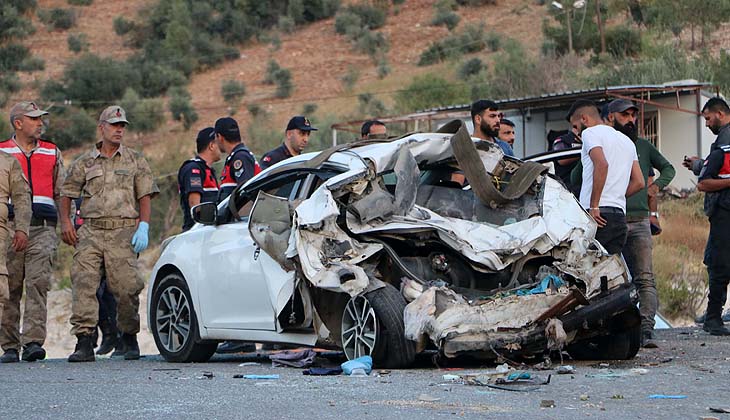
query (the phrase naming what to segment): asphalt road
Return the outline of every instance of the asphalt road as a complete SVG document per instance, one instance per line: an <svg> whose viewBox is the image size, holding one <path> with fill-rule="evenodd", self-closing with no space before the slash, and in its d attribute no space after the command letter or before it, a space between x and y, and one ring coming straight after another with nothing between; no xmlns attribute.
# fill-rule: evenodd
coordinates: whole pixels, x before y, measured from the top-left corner
<svg viewBox="0 0 730 420"><path fill-rule="evenodd" d="M0 419L119 418L244 418L267 419L415 418L576 419L698 419L704 416L730 419L730 414L712 414L707 407L730 407L730 339L712 337L694 328L658 331L660 350L642 350L634 361L599 363L563 361L575 367L575 374L558 375L554 370L540 371L527 367L529 373L543 377L552 374L550 383L526 392L507 391L443 380L443 374L460 375L490 371L494 366L454 364L447 370L434 367L426 357L415 369L379 373L376 369L370 377L312 377L302 375L300 369L272 367L264 355L243 355L217 357L205 364L169 364L156 355L148 355L137 361L98 359L96 363L70 364L61 358L42 362L0 365ZM234 374L279 374L279 380L234 379ZM649 399L652 394L686 396L682 399ZM554 400L554 407L541 408L543 400ZM326 363L337 364L337 358L330 358ZM205 377L203 372L212 372L213 378ZM259 365L238 366L253 361Z"/></svg>

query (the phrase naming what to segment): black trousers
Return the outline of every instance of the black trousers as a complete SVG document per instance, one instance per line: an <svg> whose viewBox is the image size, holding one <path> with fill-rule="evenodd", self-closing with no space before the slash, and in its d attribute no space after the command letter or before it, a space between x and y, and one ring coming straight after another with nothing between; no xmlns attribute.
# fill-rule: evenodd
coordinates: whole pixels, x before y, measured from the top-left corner
<svg viewBox="0 0 730 420"><path fill-rule="evenodd" d="M716 318L721 317L722 309L726 302L727 294L727 289L730 279L730 210L718 207L710 218L710 231L704 257L704 262L707 266L709 279L708 311L707 318Z"/></svg>
<svg viewBox="0 0 730 420"><path fill-rule="evenodd" d="M609 207L601 207L600 210L601 217L605 219L607 223L604 227L598 229L596 233L596 238L610 254L620 254L626 242L628 229L625 215L621 209Z"/></svg>

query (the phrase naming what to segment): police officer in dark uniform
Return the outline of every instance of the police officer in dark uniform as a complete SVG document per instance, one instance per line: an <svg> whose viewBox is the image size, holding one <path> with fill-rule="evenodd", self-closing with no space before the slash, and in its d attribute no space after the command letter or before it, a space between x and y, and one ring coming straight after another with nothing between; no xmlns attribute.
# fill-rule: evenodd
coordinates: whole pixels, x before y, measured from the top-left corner
<svg viewBox="0 0 730 420"><path fill-rule="evenodd" d="M265 169L279 162L294 156L300 155L308 143L310 135L312 131L317 131L317 128L312 127L310 121L303 116L296 116L290 119L285 132L285 140L280 146L268 152L262 156L261 163L262 168Z"/></svg>
<svg viewBox="0 0 730 420"><path fill-rule="evenodd" d="M719 98L712 98L705 105L702 111L707 127L718 137L712 145L710 154L702 163L697 189L705 193L704 210L710 221L710 230L704 260L709 276L709 292L707 309L703 329L713 335L728 336L730 332L724 325L722 318L722 309L726 302L728 285L730 281L730 249L727 245L730 241L730 143L730 108L725 101ZM687 159L684 165L692 168L693 159Z"/></svg>
<svg viewBox="0 0 730 420"><path fill-rule="evenodd" d="M184 162L181 166L178 173L178 183L180 199L180 204L183 214L183 223L182 230L187 232L194 224L190 210L195 205L206 202L217 202L219 187L217 176L211 165L221 159L221 151L215 141L215 131L213 127L206 127L199 132L196 139L196 149L197 153L195 157Z"/></svg>
<svg viewBox="0 0 730 420"><path fill-rule="evenodd" d="M221 175L220 189L218 197L218 202L224 200L239 185L245 182L261 171L261 169L253 154L242 142L239 127L236 121L228 116L217 120L215 124L215 135L216 141L221 151L228 154Z"/></svg>
<svg viewBox="0 0 730 420"><path fill-rule="evenodd" d="M560 178L567 187L577 196L580 191L580 183L573 183L571 180L571 173L578 163L580 159L579 157L572 157L574 158L559 159L554 162L555 170L555 175ZM568 130L568 132L556 138L552 145L552 149L556 151L569 149L581 146L580 139L574 132Z"/></svg>

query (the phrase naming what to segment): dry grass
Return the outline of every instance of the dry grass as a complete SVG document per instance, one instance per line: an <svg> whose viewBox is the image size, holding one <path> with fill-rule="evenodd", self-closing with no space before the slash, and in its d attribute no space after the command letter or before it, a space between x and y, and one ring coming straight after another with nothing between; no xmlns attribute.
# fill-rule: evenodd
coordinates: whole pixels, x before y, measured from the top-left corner
<svg viewBox="0 0 730 420"><path fill-rule="evenodd" d="M703 262L704 250L709 230L709 224L702 211L703 194L695 193L684 199L667 199L661 202L660 207L662 215L662 234L655 238L653 253L653 267L656 278L660 304L659 311L678 325L690 323L696 314L702 311L707 289L707 273Z"/></svg>

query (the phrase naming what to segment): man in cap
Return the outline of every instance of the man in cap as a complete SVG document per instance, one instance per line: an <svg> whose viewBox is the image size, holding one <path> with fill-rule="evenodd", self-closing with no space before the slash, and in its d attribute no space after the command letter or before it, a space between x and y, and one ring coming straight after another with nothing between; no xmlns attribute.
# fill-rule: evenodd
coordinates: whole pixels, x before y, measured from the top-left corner
<svg viewBox="0 0 730 420"><path fill-rule="evenodd" d="M503 117L500 121L498 138L503 141L510 145L512 149L514 146L514 142L516 137L515 130L515 124L510 120Z"/></svg>
<svg viewBox="0 0 730 420"><path fill-rule="evenodd" d="M231 194L234 189L239 185L244 183L261 171L261 169L252 152L242 143L239 127L235 119L228 117L217 119L214 130L216 142L221 151L228 154L221 174L220 189L218 198L218 202L222 201Z"/></svg>
<svg viewBox="0 0 730 420"><path fill-rule="evenodd" d="M634 144L627 136L604 124L596 104L588 100L577 100L566 117L574 131L580 134L583 144L581 151L582 177L580 196L580 202L598 224L596 238L610 254L619 254L625 245L627 232L626 217L626 198L641 190L645 185Z"/></svg>
<svg viewBox="0 0 730 420"><path fill-rule="evenodd" d="M627 240L622 252L639 295L641 316L642 346L646 348L656 348L657 344L653 340L654 319L657 310L658 302L655 280L652 265L652 237L650 219L649 195L655 196L660 190L668 185L677 173L671 163L648 141L638 136L637 117L639 109L633 102L623 99L616 99L607 105L607 120L613 128L627 136L635 145L642 174L646 186L626 199ZM648 184L648 178L653 169L659 171L660 176L654 178L652 183Z"/></svg>
<svg viewBox="0 0 730 420"><path fill-rule="evenodd" d="M264 154L261 160L262 169L265 169L279 162L294 156L300 155L308 143L312 131L317 131L317 128L312 127L310 121L303 116L295 116L290 119L285 131L285 140L280 146Z"/></svg>
<svg viewBox="0 0 730 420"><path fill-rule="evenodd" d="M61 191L60 217L63 242L76 247L71 271L72 289L72 332L78 340L75 350L68 358L69 362L94 361L92 334L97 325L98 305L96 294L102 275L102 265L107 277L107 285L117 300L117 322L125 352L125 360L137 360L140 356L136 335L140 329L139 296L144 284L137 267L137 254L147 248L152 196L159 192L148 163L142 154L121 144L128 124L125 112L121 107L115 105L107 108L100 115L98 126L100 140L93 148L76 159L69 170ZM80 213L84 221L77 234L69 215L72 200L83 196Z"/></svg>
<svg viewBox="0 0 730 420"><path fill-rule="evenodd" d="M30 362L45 359L46 353L43 347L46 336L47 306L47 294L51 286L53 277L53 261L57 248L58 239L56 234L57 204L64 171L60 151L54 143L40 138L44 125L41 117L49 113L42 110L33 102L19 102L10 109L10 121L15 133L10 139L0 143L0 150L15 157L29 182L32 196L32 214L27 248L17 253L12 246L7 252L7 261L9 296L5 304L0 332L0 344L5 352L0 362L18 362L18 350L22 347L22 360ZM25 297L22 334L20 329L21 305L24 289ZM13 217L12 205L9 210L11 221Z"/></svg>
<svg viewBox="0 0 730 420"><path fill-rule="evenodd" d="M180 199L180 204L183 214L183 231L189 230L194 224L190 211L192 207L203 202L217 202L219 187L217 176L211 165L221 159L221 151L215 141L215 131L213 127L206 127L199 132L196 139L196 154L194 158L184 161L178 172L178 183Z"/></svg>
<svg viewBox="0 0 730 420"><path fill-rule="evenodd" d="M361 129L361 139L387 139L387 129L384 123L380 121L376 120L368 120L362 124Z"/></svg>
<svg viewBox="0 0 730 420"><path fill-rule="evenodd" d="M499 139L500 121L503 117L502 113L498 111L498 105L494 102L490 100L477 100L471 106L471 117L474 128L473 137L498 145L506 156L514 156L514 153L510 145Z"/></svg>

